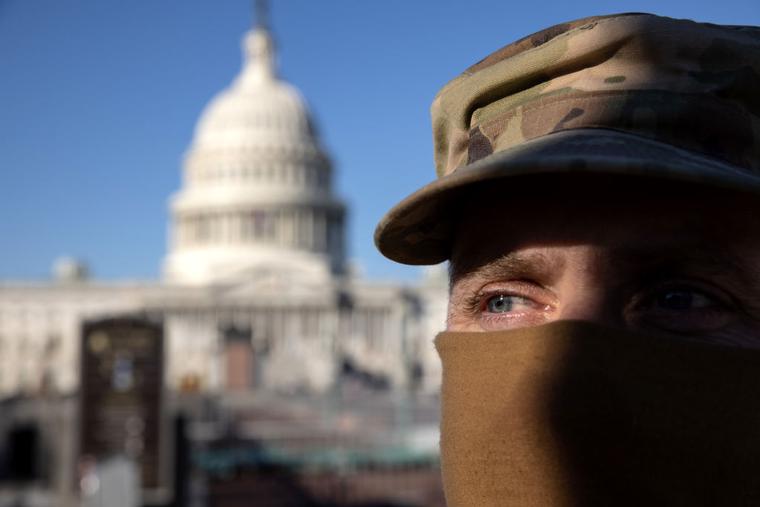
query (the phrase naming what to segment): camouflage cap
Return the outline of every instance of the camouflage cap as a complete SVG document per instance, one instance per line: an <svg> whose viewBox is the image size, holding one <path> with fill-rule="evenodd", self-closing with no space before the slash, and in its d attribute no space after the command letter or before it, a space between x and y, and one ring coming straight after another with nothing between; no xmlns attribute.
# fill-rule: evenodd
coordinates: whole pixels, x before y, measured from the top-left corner
<svg viewBox="0 0 760 507"><path fill-rule="evenodd" d="M432 264L448 259L451 248L452 223L461 207L460 200L473 185L517 182L516 175L571 173L638 175L710 184L730 188L760 191L760 28L705 24L644 14L623 14L583 19L552 27L502 48L465 71L441 90L431 106L437 179L402 201L381 220L374 237L379 250L390 259L409 264Z"/></svg>

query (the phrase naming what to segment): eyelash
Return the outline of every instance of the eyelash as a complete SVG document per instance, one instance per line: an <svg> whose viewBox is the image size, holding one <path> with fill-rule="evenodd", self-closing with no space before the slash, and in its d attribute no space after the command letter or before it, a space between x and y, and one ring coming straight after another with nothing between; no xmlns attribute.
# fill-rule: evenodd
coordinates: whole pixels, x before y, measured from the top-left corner
<svg viewBox="0 0 760 507"><path fill-rule="evenodd" d="M658 285L651 289L645 291L642 289L642 295L634 298L628 308L635 310L645 308L655 303L658 296L668 292L691 292L699 294L707 298L714 303L711 307L705 309L702 311L714 311L728 308L736 305L734 299L727 295L722 291L712 286L706 286L698 281L690 281L688 282L676 280Z"/></svg>
<svg viewBox="0 0 760 507"><path fill-rule="evenodd" d="M687 282L674 281L657 286L634 299L624 310L627 320L645 326L652 326L659 330L679 334L689 334L694 335L719 329L739 313L743 312L741 307L733 296L712 285L691 280ZM659 307L658 298L669 292L689 292L701 295L710 302L706 306L679 310Z"/></svg>
<svg viewBox="0 0 760 507"><path fill-rule="evenodd" d="M521 292L511 290L499 289L494 289L490 290L482 290L474 294L467 297L464 302L465 308L468 314L481 317L486 314L491 315L487 310L487 305L491 298L502 296L520 298L533 303L538 307L543 307L547 308L551 305L543 305L535 301L534 297ZM499 318L505 318L508 314L499 314Z"/></svg>

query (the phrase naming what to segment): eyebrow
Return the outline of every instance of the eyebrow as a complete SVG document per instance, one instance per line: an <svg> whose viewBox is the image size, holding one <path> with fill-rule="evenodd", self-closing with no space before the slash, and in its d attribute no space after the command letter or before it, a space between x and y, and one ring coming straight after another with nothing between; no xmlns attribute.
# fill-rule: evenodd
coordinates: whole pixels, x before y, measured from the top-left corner
<svg viewBox="0 0 760 507"><path fill-rule="evenodd" d="M717 248L713 245L701 243L681 243L663 246L657 245L650 245L642 247L633 247L629 246L613 248L610 252L610 258L614 259L617 264L628 270L639 269L677 269L681 267L697 267L714 276L732 276L746 282L747 275L752 275L755 279L760 278L760 269L751 262L742 262L742 255L725 247Z"/></svg>
<svg viewBox="0 0 760 507"><path fill-rule="evenodd" d="M741 302L741 308L756 316L760 315L760 267L755 263L750 251L731 250L724 244L690 244L685 242L678 245L673 245L662 247L655 245L639 248L623 248L612 250L611 255L623 270L637 271L645 276L678 275L689 276L695 274L710 282L716 282Z"/></svg>
<svg viewBox="0 0 760 507"><path fill-rule="evenodd" d="M465 279L483 279L492 280L518 276L525 277L542 277L548 275L552 270L556 270L558 263L564 263L560 260L552 260L541 252L524 253L518 252L510 252L498 258L474 269L467 269L471 263L463 262L450 262L450 287L456 282Z"/></svg>

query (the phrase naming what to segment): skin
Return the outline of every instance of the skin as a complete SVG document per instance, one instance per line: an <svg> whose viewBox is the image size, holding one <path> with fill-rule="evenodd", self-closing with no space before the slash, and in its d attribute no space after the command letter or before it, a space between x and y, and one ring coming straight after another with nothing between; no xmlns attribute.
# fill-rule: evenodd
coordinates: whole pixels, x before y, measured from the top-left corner
<svg viewBox="0 0 760 507"><path fill-rule="evenodd" d="M562 319L587 321L608 326L664 335L668 337L739 347L760 348L760 228L756 227L760 209L760 198L731 192L646 182L608 182L597 179L572 191L560 184L554 192L531 185L512 195L508 189L480 191L464 209L455 231L451 261L451 289L447 326L450 331L497 331L539 325Z"/></svg>

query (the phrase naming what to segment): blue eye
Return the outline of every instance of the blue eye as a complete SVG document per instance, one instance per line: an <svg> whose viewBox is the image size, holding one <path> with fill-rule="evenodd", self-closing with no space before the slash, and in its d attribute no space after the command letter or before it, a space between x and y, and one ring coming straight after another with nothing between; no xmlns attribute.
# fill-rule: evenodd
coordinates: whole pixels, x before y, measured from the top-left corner
<svg viewBox="0 0 760 507"><path fill-rule="evenodd" d="M513 306L512 300L508 296L502 295L490 298L487 302L487 308L488 312L493 313L504 313L512 310Z"/></svg>
<svg viewBox="0 0 760 507"><path fill-rule="evenodd" d="M489 298L487 301L486 308L489 313L504 313L512 311L514 307L515 303L514 299L523 299L521 298L516 298L513 296L503 295L500 295Z"/></svg>

